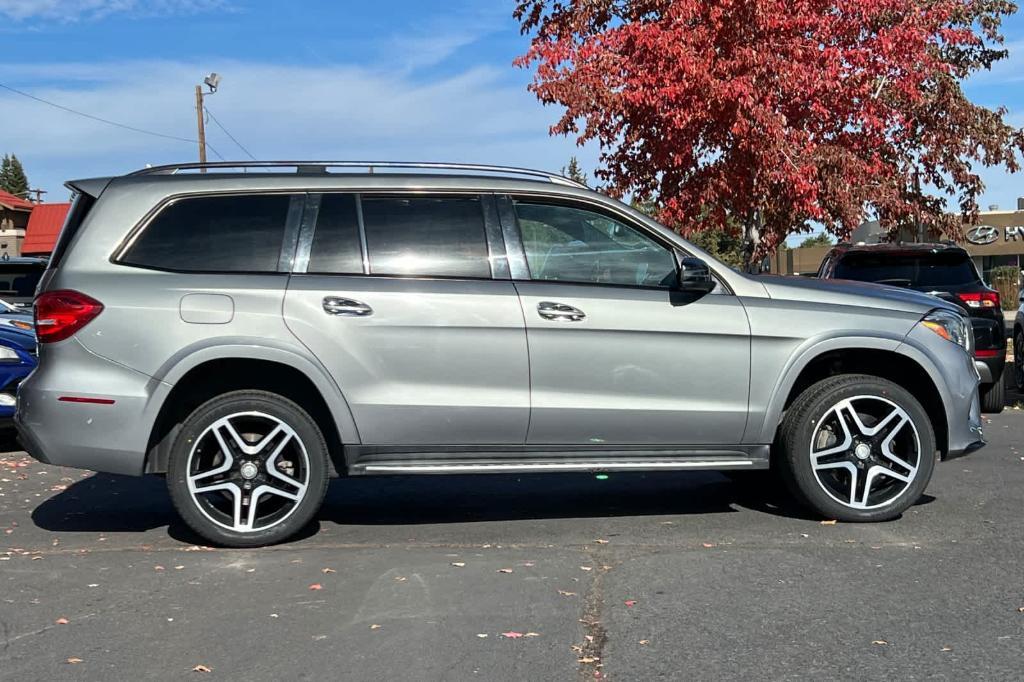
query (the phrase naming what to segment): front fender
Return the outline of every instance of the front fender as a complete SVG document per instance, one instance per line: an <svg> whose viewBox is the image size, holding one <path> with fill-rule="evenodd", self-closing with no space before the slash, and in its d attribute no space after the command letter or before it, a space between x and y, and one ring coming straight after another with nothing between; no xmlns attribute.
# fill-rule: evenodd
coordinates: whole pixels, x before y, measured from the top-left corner
<svg viewBox="0 0 1024 682"><path fill-rule="evenodd" d="M773 442L790 392L803 371L811 362L825 353L850 349L867 349L894 352L898 352L904 339L902 335L890 334L866 335L862 333L854 335L838 331L824 337L820 336L806 340L790 353L768 394L764 398L764 410L759 410L755 402L758 398L754 386L756 382L757 364L753 362L754 378L751 394L751 416L744 442L763 444Z"/></svg>

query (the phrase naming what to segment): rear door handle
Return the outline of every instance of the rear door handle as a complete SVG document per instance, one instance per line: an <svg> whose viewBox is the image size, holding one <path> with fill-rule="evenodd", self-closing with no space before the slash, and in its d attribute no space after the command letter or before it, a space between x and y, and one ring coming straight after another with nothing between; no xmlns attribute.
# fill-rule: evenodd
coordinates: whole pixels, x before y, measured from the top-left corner
<svg viewBox="0 0 1024 682"><path fill-rule="evenodd" d="M323 297L322 305L325 312L331 315L357 317L363 317L372 315L373 311L371 307L364 303L347 298L332 296Z"/></svg>
<svg viewBox="0 0 1024 682"><path fill-rule="evenodd" d="M547 301L541 301L537 307L538 313L543 319L567 322L578 322L584 320L586 317L585 313L577 308L562 303Z"/></svg>

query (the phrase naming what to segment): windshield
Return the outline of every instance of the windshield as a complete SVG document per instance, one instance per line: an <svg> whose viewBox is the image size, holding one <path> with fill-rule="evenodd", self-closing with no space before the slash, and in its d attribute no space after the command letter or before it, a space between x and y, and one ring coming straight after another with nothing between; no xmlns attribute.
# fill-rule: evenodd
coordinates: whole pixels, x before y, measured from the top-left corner
<svg viewBox="0 0 1024 682"><path fill-rule="evenodd" d="M969 257L962 253L939 253L926 252L907 254L875 253L849 253L838 262L833 277L838 278L916 288L959 286L978 282L979 278Z"/></svg>
<svg viewBox="0 0 1024 682"><path fill-rule="evenodd" d="M36 287L44 271L41 265L6 265L0 264L0 296L9 297L15 297L32 298L35 293Z"/></svg>

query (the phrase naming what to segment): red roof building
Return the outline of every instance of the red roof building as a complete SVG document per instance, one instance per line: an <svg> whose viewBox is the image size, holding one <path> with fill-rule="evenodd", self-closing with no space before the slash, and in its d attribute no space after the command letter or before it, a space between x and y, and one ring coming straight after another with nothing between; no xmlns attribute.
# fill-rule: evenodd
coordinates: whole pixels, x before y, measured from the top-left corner
<svg viewBox="0 0 1024 682"><path fill-rule="evenodd" d="M20 198L6 191L0 190L0 206L9 210L15 210L30 211L36 205L26 199Z"/></svg>
<svg viewBox="0 0 1024 682"><path fill-rule="evenodd" d="M57 239L71 205L70 203L48 203L46 204L31 204L32 208L26 229L24 240L21 245L21 254L27 256L48 256L53 250Z"/></svg>

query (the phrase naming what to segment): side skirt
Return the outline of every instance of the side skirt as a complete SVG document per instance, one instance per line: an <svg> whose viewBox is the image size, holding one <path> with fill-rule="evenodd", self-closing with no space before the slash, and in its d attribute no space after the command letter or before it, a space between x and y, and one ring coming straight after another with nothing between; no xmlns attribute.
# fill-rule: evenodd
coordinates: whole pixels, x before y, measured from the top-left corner
<svg viewBox="0 0 1024 682"><path fill-rule="evenodd" d="M397 446L346 446L344 450L348 473L354 475L565 472L688 470L767 469L769 465L769 445L752 446L651 448L647 447L607 447L441 446L419 447Z"/></svg>

